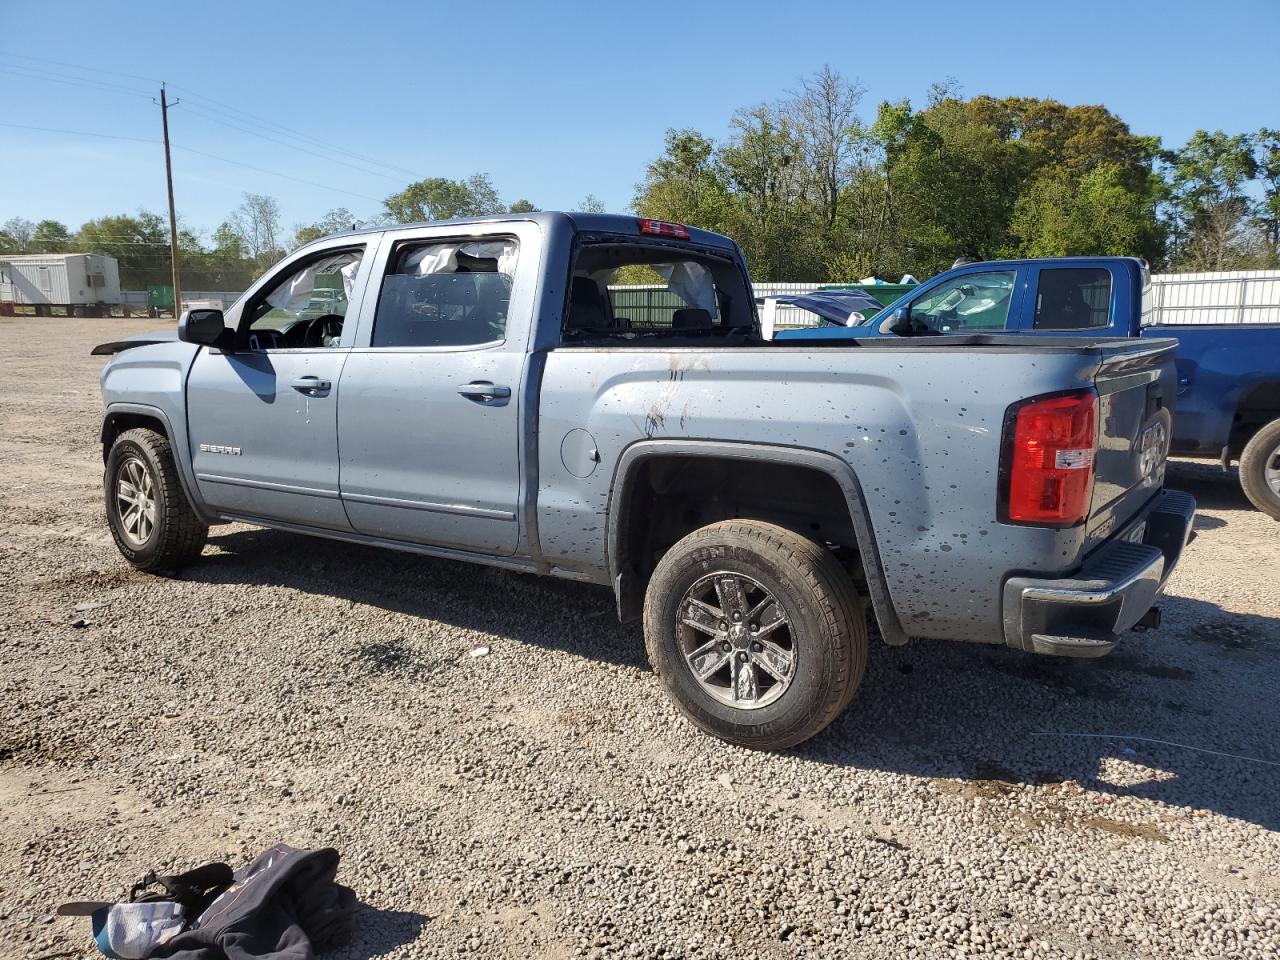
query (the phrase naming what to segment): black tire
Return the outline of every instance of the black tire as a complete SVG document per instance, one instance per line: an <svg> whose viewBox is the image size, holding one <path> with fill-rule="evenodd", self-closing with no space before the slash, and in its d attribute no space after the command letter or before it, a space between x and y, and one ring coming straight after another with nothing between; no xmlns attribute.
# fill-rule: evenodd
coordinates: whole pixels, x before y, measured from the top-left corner
<svg viewBox="0 0 1280 960"><path fill-rule="evenodd" d="M679 541L660 560L647 588L644 609L646 646L651 664L679 709L702 730L729 742L754 749L775 750L796 745L826 728L850 702L865 672L869 647L863 604L846 570L826 547L787 529L760 521L728 520L702 527ZM774 699L748 709L737 708L712 692L696 677L687 657L688 648L703 639L679 622L683 612L688 610L689 597L717 573L727 573L776 599L793 655L786 684ZM731 680L725 694L736 699Z"/></svg>
<svg viewBox="0 0 1280 960"><path fill-rule="evenodd" d="M136 428L121 433L115 440L107 456L104 477L107 521L119 551L132 566L148 572L173 572L193 562L201 554L209 529L194 512L181 486L170 445L166 437L150 429ZM128 481L125 475L134 465L147 472L154 506L150 515L152 519L145 529L131 529L121 497L123 483Z"/></svg>
<svg viewBox="0 0 1280 960"><path fill-rule="evenodd" d="M1267 474L1269 467L1274 477L1280 468L1280 419L1276 419L1262 427L1250 440L1243 450L1239 464L1239 475L1241 487L1248 498L1259 510L1280 521L1280 490L1275 489L1268 481Z"/></svg>

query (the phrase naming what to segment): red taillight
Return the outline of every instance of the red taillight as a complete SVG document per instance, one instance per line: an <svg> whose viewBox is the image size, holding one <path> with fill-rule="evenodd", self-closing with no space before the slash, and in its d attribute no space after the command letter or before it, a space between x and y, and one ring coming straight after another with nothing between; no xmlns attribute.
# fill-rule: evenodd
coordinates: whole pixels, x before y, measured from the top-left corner
<svg viewBox="0 0 1280 960"><path fill-rule="evenodd" d="M643 219L639 219L639 228L642 233L679 239L689 239L690 234L688 228L681 224L651 219Z"/></svg>
<svg viewBox="0 0 1280 960"><path fill-rule="evenodd" d="M1087 518L1092 492L1096 446L1097 394L1092 390L1026 402L1012 410L1006 427L1003 481L1007 486L1007 497L1002 504L1000 519L1006 522L1050 526L1072 526Z"/></svg>

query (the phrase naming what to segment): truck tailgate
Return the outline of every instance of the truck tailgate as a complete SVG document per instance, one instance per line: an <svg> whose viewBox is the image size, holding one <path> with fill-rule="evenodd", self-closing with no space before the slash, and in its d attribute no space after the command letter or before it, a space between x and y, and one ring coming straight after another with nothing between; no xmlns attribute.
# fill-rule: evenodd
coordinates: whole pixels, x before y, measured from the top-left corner
<svg viewBox="0 0 1280 960"><path fill-rule="evenodd" d="M1100 346L1101 363L1095 375L1095 385L1099 396L1094 484L1084 547L1086 553L1122 528L1163 485L1177 381L1174 359L1177 344L1174 340L1108 341Z"/></svg>

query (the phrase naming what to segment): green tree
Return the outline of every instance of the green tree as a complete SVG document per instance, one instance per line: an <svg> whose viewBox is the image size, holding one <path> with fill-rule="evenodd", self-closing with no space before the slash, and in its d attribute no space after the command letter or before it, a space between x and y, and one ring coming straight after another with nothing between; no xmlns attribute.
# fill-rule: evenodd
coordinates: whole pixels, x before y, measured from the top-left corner
<svg viewBox="0 0 1280 960"><path fill-rule="evenodd" d="M733 202L727 206L725 220L729 233L737 237L755 273L762 279L820 280L823 272L822 261L814 256L817 211L805 192L808 185L799 134L786 112L767 103L737 111L731 121L731 139L719 150L719 161L733 191Z"/></svg>
<svg viewBox="0 0 1280 960"><path fill-rule="evenodd" d="M593 213L602 213L606 212L606 207L603 201L593 194L589 193L579 204L577 208L578 212Z"/></svg>
<svg viewBox="0 0 1280 960"><path fill-rule="evenodd" d="M725 232L728 227L727 212L732 200L726 173L719 163L717 147L713 141L695 130L687 129L666 131L664 152L647 166L644 180L637 186L632 208L641 216L689 224L713 231Z"/></svg>
<svg viewBox="0 0 1280 960"><path fill-rule="evenodd" d="M281 222L278 201L270 196L245 192L242 203L231 213L226 222L240 237L247 258L253 261L259 274L264 271L284 254Z"/></svg>
<svg viewBox="0 0 1280 960"><path fill-rule="evenodd" d="M1228 135L1222 131L1197 130L1183 147L1167 155L1170 191L1167 207L1173 238L1172 258L1176 268L1194 270L1225 270L1251 267L1259 251L1249 234L1251 206L1246 187L1260 173L1253 135L1245 134Z"/></svg>
<svg viewBox="0 0 1280 960"><path fill-rule="evenodd" d="M408 185L405 189L386 198L384 204L386 212L393 222L408 223L494 214L504 211L498 196L487 174L480 173L461 181L437 177L424 179Z"/></svg>
<svg viewBox="0 0 1280 960"><path fill-rule="evenodd" d="M897 106L878 119L879 133L885 140L888 214L883 246L877 267L882 274L912 273L923 276L945 268L959 255L986 259L1000 255L1008 245L1008 222L1027 166L1019 144L1002 140L983 118L969 110L964 102L945 98L919 113L911 113L907 104Z"/></svg>
<svg viewBox="0 0 1280 960"><path fill-rule="evenodd" d="M1126 187L1123 172L1117 164L1105 164L1090 170L1074 182L1055 167L1035 179L1018 198L1010 225L1019 255L1034 257L1089 255L1129 256L1149 251L1159 238L1152 233L1155 213L1153 199Z"/></svg>
<svg viewBox="0 0 1280 960"><path fill-rule="evenodd" d="M883 111L874 128L885 155L887 240L883 260L921 275L941 269L958 256L986 258L1068 249L1081 253L1101 253L1108 249L1159 258L1163 237L1155 212L1161 184L1152 171L1159 143L1152 138L1135 136L1121 120L1099 105L1067 106L1052 100L979 97L965 101L939 87L927 109L912 115L900 104Z"/></svg>
<svg viewBox="0 0 1280 960"><path fill-rule="evenodd" d="M124 214L101 217L87 222L80 227L74 245L79 251L113 256L118 262L122 289L143 289L150 285L171 282L171 264L168 226L166 219L143 209L136 217Z"/></svg>
<svg viewBox="0 0 1280 960"><path fill-rule="evenodd" d="M31 251L36 227L31 221L18 217L13 217L6 221L0 228L0 251L12 253L22 253Z"/></svg>
<svg viewBox="0 0 1280 960"><path fill-rule="evenodd" d="M1257 154L1258 178L1262 182L1263 195L1258 207L1257 218L1269 246L1271 265L1280 265L1280 130L1264 128L1257 133L1255 140Z"/></svg>
<svg viewBox="0 0 1280 960"><path fill-rule="evenodd" d="M692 224L732 235L745 250L755 275L762 279L856 279L869 273L890 278L908 272L924 277L949 266L959 256L986 258L1060 252L1138 254L1160 263L1165 249L1165 231L1157 212L1169 189L1157 172L1159 139L1134 134L1123 120L1101 105L1068 106L1053 100L1021 97L963 99L953 83L935 84L922 111L905 101L881 103L870 125L860 117L862 89L826 66L780 100L736 112L727 138L719 143L694 130L668 130L664 149L637 186L633 207L642 215Z"/></svg>
<svg viewBox="0 0 1280 960"><path fill-rule="evenodd" d="M537 212L539 208L530 201L526 199L518 199L509 206L508 212L515 214L522 213Z"/></svg>
<svg viewBox="0 0 1280 960"><path fill-rule="evenodd" d="M808 191L824 226L829 232L835 228L850 189L861 167L866 150L866 137L857 110L866 90L859 84L849 82L829 66L825 66L815 74L801 81L800 87L782 103L782 111L787 116L794 131Z"/></svg>
<svg viewBox="0 0 1280 960"><path fill-rule="evenodd" d="M36 224L32 236L31 247L34 252L55 253L65 252L69 250L73 238L67 226L55 220L45 219Z"/></svg>
<svg viewBox="0 0 1280 960"><path fill-rule="evenodd" d="M249 256L244 240L230 223L224 221L214 232L212 238L212 248L203 256L209 277L207 289L220 290L242 290L252 283L258 272L256 264Z"/></svg>
<svg viewBox="0 0 1280 960"><path fill-rule="evenodd" d="M357 225L357 219L345 206L328 211L319 221L308 225L302 225L295 228L295 233L292 244L293 249L322 237L355 229Z"/></svg>

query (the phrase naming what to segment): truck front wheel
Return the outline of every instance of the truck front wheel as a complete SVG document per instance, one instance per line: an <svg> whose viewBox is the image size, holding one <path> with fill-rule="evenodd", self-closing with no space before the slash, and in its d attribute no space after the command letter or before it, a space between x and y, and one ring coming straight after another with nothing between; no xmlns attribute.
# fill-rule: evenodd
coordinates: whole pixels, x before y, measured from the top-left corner
<svg viewBox="0 0 1280 960"><path fill-rule="evenodd" d="M1280 521L1280 419L1276 419L1262 427L1251 439L1242 452L1239 465L1239 473L1241 485L1248 499L1260 510Z"/></svg>
<svg viewBox="0 0 1280 960"><path fill-rule="evenodd" d="M759 521L729 520L702 527L679 541L660 560L647 588L644 611L646 644L650 661L680 710L701 729L731 743L758 749L780 749L800 743L827 727L850 701L866 669L868 642L862 603L847 572L831 552L819 544L785 528Z"/></svg>
<svg viewBox="0 0 1280 960"><path fill-rule="evenodd" d="M115 440L107 456L104 479L107 520L117 547L126 560L135 567L148 572L171 571L191 563L201 554L209 529L194 512L181 487L169 441L162 435L144 427L122 432Z"/></svg>

